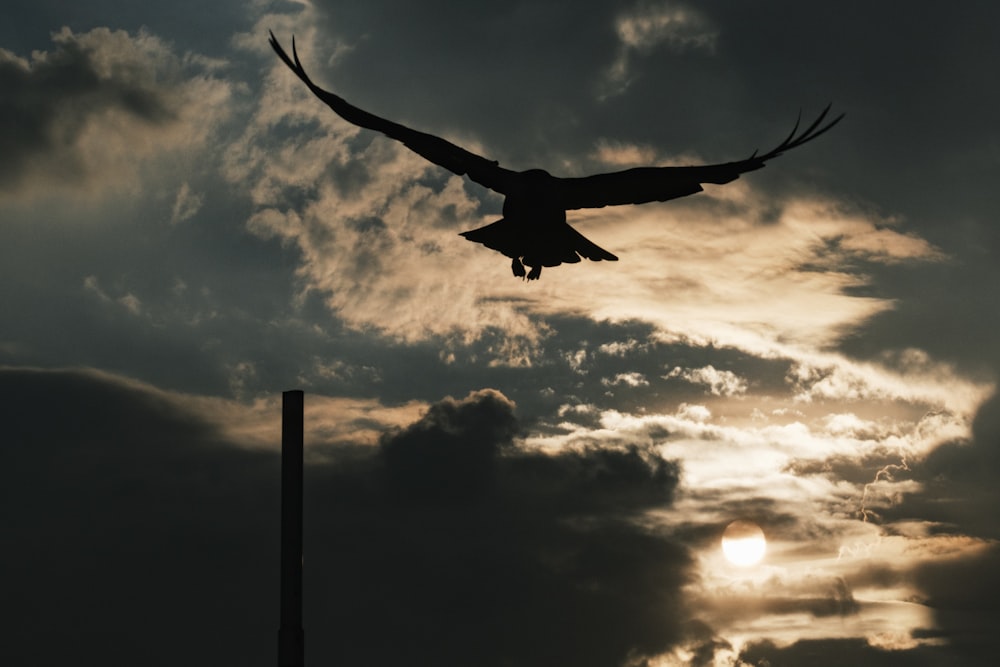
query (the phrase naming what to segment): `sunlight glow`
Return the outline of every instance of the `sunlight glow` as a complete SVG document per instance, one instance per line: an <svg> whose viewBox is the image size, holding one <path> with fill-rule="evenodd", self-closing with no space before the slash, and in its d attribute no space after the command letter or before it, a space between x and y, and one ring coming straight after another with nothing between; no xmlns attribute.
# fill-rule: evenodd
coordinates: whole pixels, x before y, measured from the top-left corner
<svg viewBox="0 0 1000 667"><path fill-rule="evenodd" d="M743 567L747 567L759 563L765 555L766 549L766 540L763 532L758 525L749 521L739 520L731 523L725 530L721 541L721 545L724 555L732 564Z"/></svg>

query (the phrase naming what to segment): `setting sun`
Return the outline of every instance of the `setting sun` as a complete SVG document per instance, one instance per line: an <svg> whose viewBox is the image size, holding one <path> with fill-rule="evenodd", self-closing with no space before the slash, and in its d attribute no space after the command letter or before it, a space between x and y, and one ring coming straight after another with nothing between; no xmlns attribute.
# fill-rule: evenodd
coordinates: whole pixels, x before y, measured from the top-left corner
<svg viewBox="0 0 1000 667"><path fill-rule="evenodd" d="M761 561L766 551L766 540L763 532L759 526L753 522L742 520L738 520L729 524L724 532L721 542L721 546L726 559L735 565L743 567L754 565Z"/></svg>

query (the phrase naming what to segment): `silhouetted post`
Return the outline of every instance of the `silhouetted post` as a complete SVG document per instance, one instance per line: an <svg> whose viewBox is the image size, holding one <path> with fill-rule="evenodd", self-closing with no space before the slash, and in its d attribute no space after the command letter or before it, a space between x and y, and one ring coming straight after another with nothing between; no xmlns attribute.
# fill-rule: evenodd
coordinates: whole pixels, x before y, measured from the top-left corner
<svg viewBox="0 0 1000 667"><path fill-rule="evenodd" d="M282 472L281 495L281 599L280 626L278 638L278 667L302 667L304 663L304 633L302 623L303 510L303 447L304 425L304 393L300 390L282 392Z"/></svg>

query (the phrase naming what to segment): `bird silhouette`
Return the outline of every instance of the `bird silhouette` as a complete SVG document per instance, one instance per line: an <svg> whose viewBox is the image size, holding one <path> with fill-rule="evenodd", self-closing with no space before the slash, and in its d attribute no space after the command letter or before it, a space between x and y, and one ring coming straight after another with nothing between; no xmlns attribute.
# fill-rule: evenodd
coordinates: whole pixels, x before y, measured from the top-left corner
<svg viewBox="0 0 1000 667"><path fill-rule="evenodd" d="M513 275L533 281L540 277L542 268L580 262L584 258L594 261L617 261L617 257L586 238L567 223L566 210L666 201L703 191L702 184L725 184L737 179L741 174L762 168L766 162L825 133L843 119L844 113L823 124L830 110L831 104L804 130L799 132L801 116L786 139L773 149L759 156L756 152L744 160L708 165L655 167L641 167L582 177L556 177L541 169L514 171L499 166L499 162L478 155L440 138L379 117L352 105L342 98L315 85L306 73L299 59L293 38L291 59L271 32L270 44L281 59L308 87L321 100L347 122L382 133L400 142L429 161L505 196L501 220L459 235L510 257Z"/></svg>

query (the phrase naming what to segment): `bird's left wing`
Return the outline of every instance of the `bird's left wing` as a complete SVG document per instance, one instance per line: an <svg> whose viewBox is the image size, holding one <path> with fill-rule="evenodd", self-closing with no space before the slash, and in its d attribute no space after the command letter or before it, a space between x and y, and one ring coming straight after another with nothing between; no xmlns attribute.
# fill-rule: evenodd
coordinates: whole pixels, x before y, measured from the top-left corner
<svg viewBox="0 0 1000 667"><path fill-rule="evenodd" d="M367 112L352 105L342 98L315 85L307 75L298 58L293 37L293 54L290 58L271 32L270 44L281 59L309 88L316 96L347 121L361 127L377 131L399 141L426 159L458 175L467 175L471 180L502 194L507 194L516 179L516 172L500 167L498 162L489 160L433 135L417 131Z"/></svg>
<svg viewBox="0 0 1000 667"><path fill-rule="evenodd" d="M656 201L665 201L693 194L702 190L702 183L723 184L733 181L743 173L762 168L766 162L823 134L839 122L844 113L823 125L830 109L829 105L810 126L799 134L799 121L784 141L772 150L762 155L755 154L744 160L711 165L672 167L639 167L622 171L576 178L556 178L551 190L564 209L597 208L611 205L638 204Z"/></svg>

